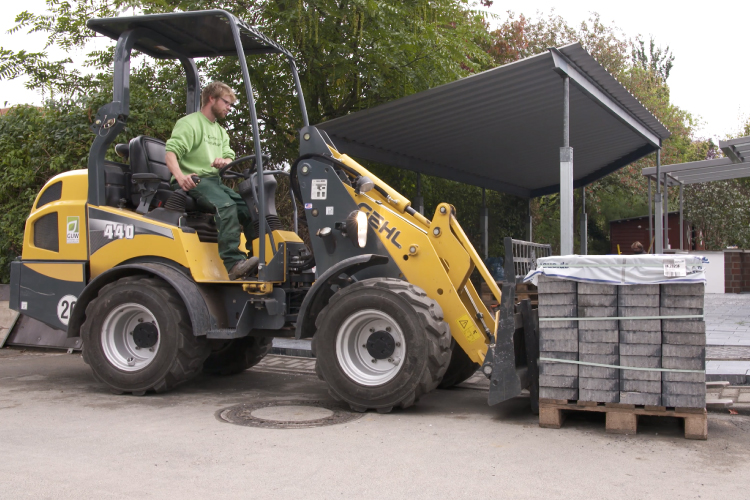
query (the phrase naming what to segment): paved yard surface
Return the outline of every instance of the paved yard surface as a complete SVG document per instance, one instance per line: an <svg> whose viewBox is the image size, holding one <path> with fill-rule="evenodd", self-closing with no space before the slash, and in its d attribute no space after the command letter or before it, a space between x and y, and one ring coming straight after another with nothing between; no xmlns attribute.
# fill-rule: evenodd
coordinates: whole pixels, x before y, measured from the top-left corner
<svg viewBox="0 0 750 500"><path fill-rule="evenodd" d="M261 366L234 377L221 378L202 376L168 394L139 397L113 395L95 381L79 354L42 353L0 349L0 481L2 498L108 499L131 498L187 498L320 499L343 498L426 499L447 498L582 499L742 498L750 486L750 416L709 414L709 441L685 441L678 420L655 418L641 420L638 436L606 435L603 418L595 414L572 414L561 430L541 429L528 409L528 400L521 398L493 407L486 406L486 392L462 388L431 393L412 408L387 414L367 413L360 418L343 424L302 429L269 429L231 425L217 419L217 412L232 405L262 401L315 400L332 403L322 382L309 372L311 360L293 360L294 366L271 357Z"/></svg>

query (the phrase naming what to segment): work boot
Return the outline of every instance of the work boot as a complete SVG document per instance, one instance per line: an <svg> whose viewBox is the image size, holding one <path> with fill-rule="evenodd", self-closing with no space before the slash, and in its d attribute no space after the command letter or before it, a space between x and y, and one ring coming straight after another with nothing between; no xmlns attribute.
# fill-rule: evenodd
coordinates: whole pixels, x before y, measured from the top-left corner
<svg viewBox="0 0 750 500"><path fill-rule="evenodd" d="M244 277L257 271L259 260L257 257L253 256L245 260L239 261L233 266L229 272L229 280L236 280Z"/></svg>

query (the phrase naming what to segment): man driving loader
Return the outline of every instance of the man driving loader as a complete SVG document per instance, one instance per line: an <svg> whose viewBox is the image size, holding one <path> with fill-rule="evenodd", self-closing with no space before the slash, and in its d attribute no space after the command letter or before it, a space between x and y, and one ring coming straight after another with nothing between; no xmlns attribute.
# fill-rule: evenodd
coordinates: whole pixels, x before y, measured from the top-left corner
<svg viewBox="0 0 750 500"><path fill-rule="evenodd" d="M257 270L259 259L254 256L248 258L239 248L241 225L247 240L246 248L251 253L253 237L251 233L252 223L248 207L239 194L223 184L218 174L218 169L230 163L236 156L230 147L227 132L216 120L226 117L236 100L236 96L230 87L223 83L216 81L205 87L201 94L201 109L178 120L166 145L166 163L176 184L194 198L199 206L214 212L218 231L218 242L219 252L231 280L242 278ZM193 181L195 174L200 178L199 184Z"/></svg>

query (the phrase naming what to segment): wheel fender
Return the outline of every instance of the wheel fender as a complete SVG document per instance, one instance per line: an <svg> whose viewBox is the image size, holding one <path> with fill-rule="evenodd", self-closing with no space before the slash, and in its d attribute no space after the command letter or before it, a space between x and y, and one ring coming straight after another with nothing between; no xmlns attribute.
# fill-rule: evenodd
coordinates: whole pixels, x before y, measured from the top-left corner
<svg viewBox="0 0 750 500"><path fill-rule="evenodd" d="M211 316L209 309L196 283L190 278L178 270L169 265L157 263L133 263L115 267L99 275L86 286L77 301L72 313L68 326L67 337L80 337L80 328L85 319L86 305L97 296L100 289L110 283L126 276L143 273L163 279L175 289L182 299L189 314L194 335L201 336L211 329L216 322Z"/></svg>
<svg viewBox="0 0 750 500"><path fill-rule="evenodd" d="M332 289L333 285L345 286L351 282L347 279L342 279L340 275L345 274L348 278L360 271L372 266L383 265L389 263L389 257L375 254L365 254L346 259L331 267L316 280L304 298L299 310L295 334L295 339L310 338L315 334L315 320L318 314L328 303L331 296L335 293Z"/></svg>

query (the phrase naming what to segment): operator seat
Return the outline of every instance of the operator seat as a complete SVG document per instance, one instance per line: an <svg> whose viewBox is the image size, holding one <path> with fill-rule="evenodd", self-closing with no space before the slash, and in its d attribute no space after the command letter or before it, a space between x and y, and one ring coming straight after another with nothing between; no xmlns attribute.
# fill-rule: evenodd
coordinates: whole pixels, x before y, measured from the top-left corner
<svg viewBox="0 0 750 500"><path fill-rule="evenodd" d="M166 146L164 142L148 136L138 136L129 141L127 154L129 158L133 184L138 186L137 192L132 194L132 202L138 206L137 213L146 214L152 206L159 207L164 205L173 192L170 186L171 174L166 164ZM189 212L196 211L196 205L193 199L187 196L185 211Z"/></svg>

